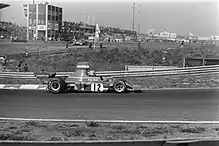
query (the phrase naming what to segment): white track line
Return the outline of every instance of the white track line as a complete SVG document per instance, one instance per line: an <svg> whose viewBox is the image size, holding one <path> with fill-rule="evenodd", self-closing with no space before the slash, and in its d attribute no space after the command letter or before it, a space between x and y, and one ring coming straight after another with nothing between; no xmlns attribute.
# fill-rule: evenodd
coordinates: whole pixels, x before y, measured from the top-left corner
<svg viewBox="0 0 219 146"><path fill-rule="evenodd" d="M46 90L47 86L48 85L32 84L22 84L24 85L16 84L0 84L0 89L14 89L18 90L20 89L25 90L25 89L29 90L27 89L32 90ZM154 89L144 88L139 90L144 91L160 91L175 90L218 90L219 88L219 87L214 87L212 88L206 87L204 88L160 88ZM21 86L19 87L13 87L15 86Z"/></svg>
<svg viewBox="0 0 219 146"><path fill-rule="evenodd" d="M120 120L83 120L77 119L79 120L75 119L37 119L21 118L12 118L0 117L0 120L6 120L23 121L32 121L49 122L91 122L108 123L143 123L141 124L148 123L155 123L153 124L159 123L157 124L161 123L166 124L164 123L169 124L219 124L219 121L136 121Z"/></svg>
<svg viewBox="0 0 219 146"><path fill-rule="evenodd" d="M214 87L212 88L206 87L204 88L161 88L153 89L143 88L142 91L161 91L164 90L162 91L169 90L219 90L219 87Z"/></svg>

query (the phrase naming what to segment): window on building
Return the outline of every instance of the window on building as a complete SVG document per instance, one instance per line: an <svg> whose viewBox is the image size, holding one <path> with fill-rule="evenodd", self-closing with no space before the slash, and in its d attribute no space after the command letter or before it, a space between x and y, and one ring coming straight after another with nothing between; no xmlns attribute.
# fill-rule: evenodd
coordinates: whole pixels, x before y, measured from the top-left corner
<svg viewBox="0 0 219 146"><path fill-rule="evenodd" d="M38 20L38 24L40 25L44 25L44 22L46 21L42 20Z"/></svg>
<svg viewBox="0 0 219 146"><path fill-rule="evenodd" d="M52 7L52 11L54 12L55 11L55 7L53 5Z"/></svg>
<svg viewBox="0 0 219 146"><path fill-rule="evenodd" d="M51 15L48 15L48 20L51 20Z"/></svg>
<svg viewBox="0 0 219 146"><path fill-rule="evenodd" d="M51 5L48 5L48 10L51 10Z"/></svg>
<svg viewBox="0 0 219 146"><path fill-rule="evenodd" d="M59 21L62 21L62 15L59 15Z"/></svg>

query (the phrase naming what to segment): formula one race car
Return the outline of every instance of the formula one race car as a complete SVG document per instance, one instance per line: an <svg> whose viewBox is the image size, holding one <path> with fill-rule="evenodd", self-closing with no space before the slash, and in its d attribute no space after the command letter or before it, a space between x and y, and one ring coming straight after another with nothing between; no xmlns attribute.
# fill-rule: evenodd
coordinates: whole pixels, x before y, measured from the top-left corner
<svg viewBox="0 0 219 146"><path fill-rule="evenodd" d="M77 64L76 72L72 73L72 75L64 76L57 75L56 73L49 75L49 79L48 82L47 87L49 91L55 94L61 93L69 91L78 92L86 92L84 91L91 92L96 92L113 91L118 93L122 93L128 91L132 91L137 90L138 86L129 84L125 79L110 77L105 77L97 76L95 75L95 71L89 71L88 73L89 65L87 62L82 62Z"/></svg>

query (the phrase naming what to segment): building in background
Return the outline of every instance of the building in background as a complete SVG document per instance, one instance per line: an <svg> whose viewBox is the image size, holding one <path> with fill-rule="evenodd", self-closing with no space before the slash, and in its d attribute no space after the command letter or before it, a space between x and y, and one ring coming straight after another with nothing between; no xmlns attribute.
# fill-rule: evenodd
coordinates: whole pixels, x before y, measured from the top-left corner
<svg viewBox="0 0 219 146"><path fill-rule="evenodd" d="M49 39L57 40L60 36L61 31L62 27L62 19L63 9L59 7L51 5L50 5L47 3L38 3L34 4L24 5L24 10L26 10L26 14L25 15L27 19L27 32L28 30L27 36L27 40L32 40L36 39L40 40L42 39L47 41Z"/></svg>

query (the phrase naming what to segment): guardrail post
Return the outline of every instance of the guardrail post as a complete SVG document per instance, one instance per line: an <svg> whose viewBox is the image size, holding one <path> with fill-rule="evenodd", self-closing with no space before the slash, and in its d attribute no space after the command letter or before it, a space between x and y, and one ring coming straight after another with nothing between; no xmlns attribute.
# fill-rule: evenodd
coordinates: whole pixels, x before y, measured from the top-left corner
<svg viewBox="0 0 219 146"><path fill-rule="evenodd" d="M205 66L205 58L203 56L202 62L202 66Z"/></svg>
<svg viewBox="0 0 219 146"><path fill-rule="evenodd" d="M183 61L183 69L185 67L186 61L184 56Z"/></svg>

